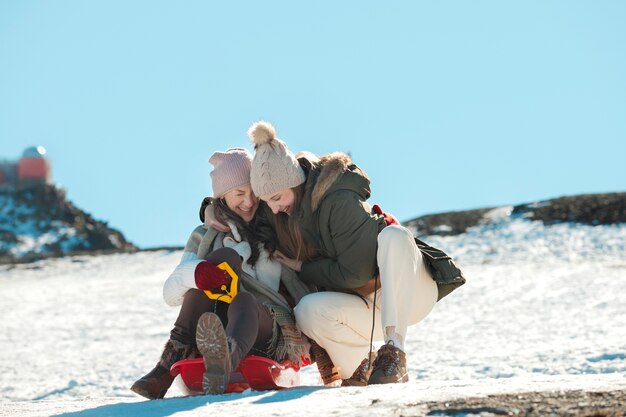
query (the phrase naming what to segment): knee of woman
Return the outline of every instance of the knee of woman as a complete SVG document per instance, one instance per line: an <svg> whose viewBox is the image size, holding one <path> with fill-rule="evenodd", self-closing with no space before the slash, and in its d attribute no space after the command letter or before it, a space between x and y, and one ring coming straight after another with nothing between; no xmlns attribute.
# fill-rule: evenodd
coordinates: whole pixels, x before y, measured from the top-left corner
<svg viewBox="0 0 626 417"><path fill-rule="evenodd" d="M194 303L200 301L204 301L208 298L203 290L195 289L189 289L184 295L184 303L190 303L188 302Z"/></svg>
<svg viewBox="0 0 626 417"><path fill-rule="evenodd" d="M296 320L297 325L303 333L307 333L307 330L310 330L314 324L316 318L319 314L319 304L316 300L315 294L311 294L306 296L301 299L294 309L294 313Z"/></svg>
<svg viewBox="0 0 626 417"><path fill-rule="evenodd" d="M252 294L245 292L239 292L233 299L231 303L231 308L249 308L255 304L256 300Z"/></svg>
<svg viewBox="0 0 626 417"><path fill-rule="evenodd" d="M379 245L387 244L391 242L406 240L413 241L413 237L408 229L402 226L396 225L391 225L386 227L379 233L378 238Z"/></svg>
<svg viewBox="0 0 626 417"><path fill-rule="evenodd" d="M226 262L236 274L240 274L242 266L242 259L238 253L234 249L226 247L222 247L210 253L206 258L207 261L217 263Z"/></svg>

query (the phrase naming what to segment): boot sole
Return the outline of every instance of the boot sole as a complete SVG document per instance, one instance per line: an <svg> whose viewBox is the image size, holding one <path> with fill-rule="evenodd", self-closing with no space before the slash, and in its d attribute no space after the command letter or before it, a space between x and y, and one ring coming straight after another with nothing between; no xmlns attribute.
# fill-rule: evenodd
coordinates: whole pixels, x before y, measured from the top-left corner
<svg viewBox="0 0 626 417"><path fill-rule="evenodd" d="M384 384L399 383L404 383L408 382L409 378L408 372L400 377L388 376L390 377L377 377L373 379L371 377L368 382L368 385Z"/></svg>
<svg viewBox="0 0 626 417"><path fill-rule="evenodd" d="M130 390L141 396L150 400L163 399L167 390L167 389L163 390L157 394L156 395L148 389L146 388L141 387L136 383L131 386Z"/></svg>
<svg viewBox="0 0 626 417"><path fill-rule="evenodd" d="M212 313L204 313L200 318L198 322L196 336L197 347L203 357L205 368L205 372L203 378L203 386L204 394L223 394L228 386L231 371L229 349L226 334L222 324L218 316Z"/></svg>

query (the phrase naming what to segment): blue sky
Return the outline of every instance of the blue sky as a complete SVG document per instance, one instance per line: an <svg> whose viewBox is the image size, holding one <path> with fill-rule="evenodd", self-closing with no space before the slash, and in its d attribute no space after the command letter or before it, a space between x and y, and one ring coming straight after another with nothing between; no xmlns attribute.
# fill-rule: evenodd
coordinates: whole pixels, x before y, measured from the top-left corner
<svg viewBox="0 0 626 417"><path fill-rule="evenodd" d="M572 194L626 190L626 1L414 1L380 2L354 1L277 2L141 1L48 1L6 0L0 2L0 158L18 158L27 146L43 144L53 165L53 181L65 188L74 204L123 232L130 241L142 247L183 244L198 221L197 213L201 197L211 194L208 158L214 150L249 145L246 129L260 118L272 122L293 151L306 150L321 154L338 150L348 152L372 179L373 200L404 221L428 213L521 203Z"/></svg>

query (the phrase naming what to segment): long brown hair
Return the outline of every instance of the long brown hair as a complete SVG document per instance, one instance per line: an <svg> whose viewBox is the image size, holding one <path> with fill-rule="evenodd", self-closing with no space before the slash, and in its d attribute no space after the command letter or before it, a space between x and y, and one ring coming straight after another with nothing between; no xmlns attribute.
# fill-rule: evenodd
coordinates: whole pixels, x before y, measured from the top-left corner
<svg viewBox="0 0 626 417"><path fill-rule="evenodd" d="M320 256L314 245L303 237L301 222L301 214L304 195L315 184L309 184L308 180L298 186L292 188L294 195L293 209L291 215L282 212L274 214L266 203L262 201L256 216L255 230L259 239L264 243L266 249L272 252L278 249L288 257L305 262L312 261ZM307 180L312 170L319 168L319 158L308 152L300 152L296 156L301 167L304 171Z"/></svg>
<svg viewBox="0 0 626 417"><path fill-rule="evenodd" d="M291 216L284 213L279 213L274 216L276 222L275 227L274 247L278 249L290 258L297 259L304 262L314 260L317 256L317 252L314 246L307 240L303 237L299 215L305 190L305 183L293 188L294 196L294 202Z"/></svg>
<svg viewBox="0 0 626 417"><path fill-rule="evenodd" d="M249 225L242 218L227 206L226 202L222 197L214 200L213 204L215 208L215 214L216 220L225 225L229 221L233 223L239 231L241 238L250 244L251 251L251 255L247 262L249 264L254 266L259 257L260 253L258 245L261 241L257 235L252 231L256 228L254 224L257 218L256 213Z"/></svg>

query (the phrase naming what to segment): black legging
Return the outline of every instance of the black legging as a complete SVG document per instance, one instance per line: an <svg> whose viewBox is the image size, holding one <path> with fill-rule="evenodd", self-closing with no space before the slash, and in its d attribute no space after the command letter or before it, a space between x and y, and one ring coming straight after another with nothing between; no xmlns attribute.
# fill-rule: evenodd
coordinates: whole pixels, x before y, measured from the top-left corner
<svg viewBox="0 0 626 417"><path fill-rule="evenodd" d="M242 357L249 353L265 355L269 343L272 337L274 323L269 311L263 306L249 293L239 292L230 304L220 301L209 299L203 291L196 289L190 289L185 295L178 317L170 334L171 338L185 344L195 346L196 326L201 315L206 312L213 312L219 316L225 327L226 335L236 341ZM241 272L241 259L235 250L228 248L222 248L212 252L205 260L217 263L227 262L238 276Z"/></svg>

